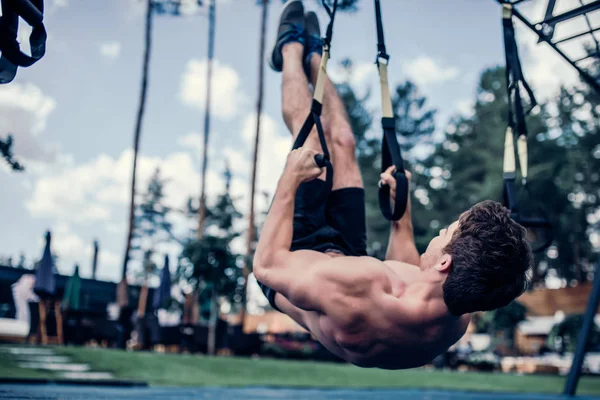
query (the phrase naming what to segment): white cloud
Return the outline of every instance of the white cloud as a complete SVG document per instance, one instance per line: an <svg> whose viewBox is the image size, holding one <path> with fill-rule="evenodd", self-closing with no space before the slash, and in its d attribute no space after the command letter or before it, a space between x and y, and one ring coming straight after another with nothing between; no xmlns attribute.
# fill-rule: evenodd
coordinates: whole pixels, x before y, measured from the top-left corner
<svg viewBox="0 0 600 400"><path fill-rule="evenodd" d="M281 129L273 118L266 114L263 114L261 120L261 134L260 139L257 180L259 191L268 191L272 196L275 190L278 180L285 165L286 160L292 144L291 135L286 129ZM251 144L254 140L256 129L256 114L252 113L245 118L242 128L242 136L248 145L248 149L252 148ZM251 172L250 158L252 155L248 152L248 177ZM237 168L244 168L241 165ZM282 135L280 132L286 132Z"/></svg>
<svg viewBox="0 0 600 400"><path fill-rule="evenodd" d="M25 206L33 217L50 219L55 222L54 230L56 239L53 246L60 258L61 272L71 273L73 265L77 262L87 265L87 261L91 256L91 245L93 238L86 238L80 234L93 229L94 235L107 235L125 238L127 224L125 220L129 198L132 150L125 150L117 159L103 154L83 164L76 164L71 160L62 165L37 172L30 197ZM172 208L181 209L189 196L198 197L200 181L199 173L189 153L183 152L175 152L162 157L149 157L141 155L138 159L138 180L136 185L138 195L145 191L155 168L160 167L162 177L166 180L165 203ZM102 248L100 256L100 278L117 280L120 275L122 249ZM209 170L207 174L207 193L210 200L224 188L220 174ZM174 214L172 219L175 234L188 234L190 226L196 223ZM160 252L169 254L174 257L180 253L179 245L171 244L159 248ZM245 186L236 180L235 185L245 190ZM139 263L133 260L132 271ZM163 256L157 255L157 262ZM122 241L117 241L119 248Z"/></svg>
<svg viewBox="0 0 600 400"><path fill-rule="evenodd" d="M378 72L375 63L363 62L354 63L349 71L339 64L328 66L328 75L332 82L339 83L347 81L354 87L362 87L366 85L371 85L378 82L377 81Z"/></svg>
<svg viewBox="0 0 600 400"><path fill-rule="evenodd" d="M419 85L438 84L456 78L459 74L459 69L455 67L441 64L437 61L427 56L421 56L403 65L405 72Z"/></svg>
<svg viewBox="0 0 600 400"><path fill-rule="evenodd" d="M181 146L191 150L199 157L202 154L204 146L203 138L201 134L197 132L191 132L183 136L178 137L176 143Z"/></svg>
<svg viewBox="0 0 600 400"><path fill-rule="evenodd" d="M467 117L469 117L473 115L474 111L474 101L470 99L461 99L456 102L456 109L463 115Z"/></svg>
<svg viewBox="0 0 600 400"><path fill-rule="evenodd" d="M240 77L237 71L232 67L222 64L216 59L213 65L212 76L211 114L217 117L228 119L237 115L239 109L245 101L246 97L241 91L240 86ZM188 106L203 110L205 106L207 83L207 68L208 64L206 60L201 61L192 59L187 64L184 72L182 76L179 96L182 103Z"/></svg>
<svg viewBox="0 0 600 400"><path fill-rule="evenodd" d="M38 136L43 132L46 127L48 117L56 107L56 103L54 99L44 94L40 88L33 84L21 84L15 83L0 86L0 135L11 133L15 138L14 152L18 158L50 162L56 160L56 149L40 140Z"/></svg>
<svg viewBox="0 0 600 400"><path fill-rule="evenodd" d="M58 258L58 265L60 273L68 275L72 274L76 264L80 266L80 275L84 277L91 277L91 262L93 254L93 238L84 238L75 232L70 224L63 222L58 222L52 231L52 251ZM98 259L98 273L102 272L104 277L113 279L119 275L121 258L115 253L109 250L105 249L101 246Z"/></svg>
<svg viewBox="0 0 600 400"><path fill-rule="evenodd" d="M113 60L119 57L119 56L121 49L121 43L117 41L109 41L111 42L106 42L101 44L99 48L101 55L109 59Z"/></svg>
<svg viewBox="0 0 600 400"><path fill-rule="evenodd" d="M180 11L182 15L187 16L191 16L196 14L201 10L205 9L208 7L199 5L197 0L181 0L181 6ZM204 2L203 1L203 5L206 3Z"/></svg>
<svg viewBox="0 0 600 400"><path fill-rule="evenodd" d="M133 154L131 150L125 150L117 160L103 154L85 164L67 166L59 171L41 175L34 186L33 195L26 205L33 216L50 217L76 223L106 221L110 220L113 206L122 206L128 202L132 158ZM167 191L167 202L171 205L180 207L190 193L198 186L199 178L188 153L171 153L164 158L140 156L138 160L138 180L136 184L138 193L142 193L156 167L160 167L164 178L169 179L170 190Z"/></svg>

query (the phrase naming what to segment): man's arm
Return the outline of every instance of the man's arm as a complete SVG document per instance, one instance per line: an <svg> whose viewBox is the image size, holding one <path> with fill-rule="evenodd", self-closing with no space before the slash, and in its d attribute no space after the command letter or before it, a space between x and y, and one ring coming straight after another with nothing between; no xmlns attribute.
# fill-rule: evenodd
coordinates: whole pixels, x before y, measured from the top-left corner
<svg viewBox="0 0 600 400"><path fill-rule="evenodd" d="M386 256L386 260L392 260L406 263L418 266L420 265L420 256L416 248L412 224L409 217L408 222L403 221L406 215L399 221L392 221L390 231L390 236Z"/></svg>
<svg viewBox="0 0 600 400"><path fill-rule="evenodd" d="M302 148L291 152L288 158L285 169L278 183L274 198L261 233L254 258L253 269L257 280L281 294L290 300L295 299L294 305L306 309L313 309L317 306L310 299L293 295L298 291L302 293L302 289L294 290L304 287L306 281L310 281L310 271L314 268L314 264L329 258L320 253L309 251L302 251L290 252L293 234L294 198L299 185L304 181L316 178L322 172L313 159L316 152L308 149Z"/></svg>
<svg viewBox="0 0 600 400"><path fill-rule="evenodd" d="M419 266L420 262L420 257L415 245L411 211L411 206L410 191L409 189L406 211L400 220L391 222L390 235L386 256L386 260L391 260L408 263L414 265ZM390 186L390 194L393 205L395 203L396 187L396 182L391 174L394 168L393 166L381 175L382 181ZM406 171L406 174L410 184L410 172Z"/></svg>

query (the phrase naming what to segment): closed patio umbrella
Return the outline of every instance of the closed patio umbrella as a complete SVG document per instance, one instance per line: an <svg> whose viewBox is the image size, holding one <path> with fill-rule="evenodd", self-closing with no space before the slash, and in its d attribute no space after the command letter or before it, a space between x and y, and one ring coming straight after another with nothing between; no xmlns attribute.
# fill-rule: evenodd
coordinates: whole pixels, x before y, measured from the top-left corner
<svg viewBox="0 0 600 400"><path fill-rule="evenodd" d="M53 267L53 261L50 248L51 238L51 234L48 230L46 234L46 242L42 258L38 266L35 274L36 280L34 288L34 292L43 299L54 297L56 290L56 282Z"/></svg>
<svg viewBox="0 0 600 400"><path fill-rule="evenodd" d="M63 298L63 308L66 310L77 310L80 308L81 286L81 279L79 275L79 267L80 266L76 265L73 275L69 279L66 286Z"/></svg>
<svg viewBox="0 0 600 400"><path fill-rule="evenodd" d="M165 308L166 305L171 296L171 279L169 267L169 258L167 254L165 257L165 261L161 276L160 285L154 292L153 301L153 308L156 310L161 308Z"/></svg>

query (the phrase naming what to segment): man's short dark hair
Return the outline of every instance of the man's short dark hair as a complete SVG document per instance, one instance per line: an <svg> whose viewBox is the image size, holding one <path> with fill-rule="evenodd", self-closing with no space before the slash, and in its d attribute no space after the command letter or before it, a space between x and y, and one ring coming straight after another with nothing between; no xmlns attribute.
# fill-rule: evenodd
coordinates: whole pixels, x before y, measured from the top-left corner
<svg viewBox="0 0 600 400"><path fill-rule="evenodd" d="M454 233L450 243L445 247L444 252L452 256L452 267L443 286L444 300L451 314L458 316L469 312L493 310L505 306L525 291L528 285L527 273L533 261L532 252L523 227L510 218L510 212L498 202L485 201L477 204L461 216L458 228Z"/></svg>

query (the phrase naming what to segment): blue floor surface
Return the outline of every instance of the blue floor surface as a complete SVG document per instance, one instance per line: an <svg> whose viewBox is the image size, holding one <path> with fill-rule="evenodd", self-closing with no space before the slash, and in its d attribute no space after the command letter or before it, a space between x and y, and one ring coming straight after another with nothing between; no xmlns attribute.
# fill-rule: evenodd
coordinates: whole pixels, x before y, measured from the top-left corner
<svg viewBox="0 0 600 400"><path fill-rule="evenodd" d="M217 388L180 388L176 387L115 388L84 386L38 385L0 385L0 399L61 400L92 400L109 399L113 400L122 399L128 400L149 399L157 399L232 400L236 399L249 400L289 399L294 400L385 400L391 399L398 400L464 400L468 399L479 400L544 400L567 399L566 397L554 395L463 392L428 390L327 390L264 388L243 388L239 389ZM579 400L600 400L600 397L578 396Z"/></svg>

